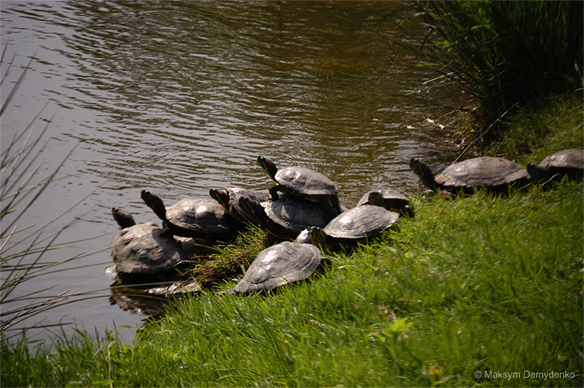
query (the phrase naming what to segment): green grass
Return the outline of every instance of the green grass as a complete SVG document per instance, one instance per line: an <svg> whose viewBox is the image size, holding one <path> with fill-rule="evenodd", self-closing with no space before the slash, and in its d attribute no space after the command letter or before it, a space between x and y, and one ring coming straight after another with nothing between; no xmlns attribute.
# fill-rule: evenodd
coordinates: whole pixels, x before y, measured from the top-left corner
<svg viewBox="0 0 584 388"><path fill-rule="evenodd" d="M273 295L240 297L208 295L190 300L140 332L133 346L124 345L112 335L96 341L81 331L78 337L61 341L52 347L37 346L34 357L23 344L18 348L2 347L2 385L7 386L39 385L48 386L218 386L413 386L442 384L448 386L582 386L583 191L582 185L571 183L544 192L537 188L502 199L483 192L470 198L446 201L436 196L415 199L416 218L400 220L399 231L387 233L383 239L350 255L332 255L333 267L314 281L288 287ZM524 372L567 372L566 378L524 378ZM513 379L492 377L495 372L521 374ZM480 379L473 376L476 370L484 374Z"/></svg>

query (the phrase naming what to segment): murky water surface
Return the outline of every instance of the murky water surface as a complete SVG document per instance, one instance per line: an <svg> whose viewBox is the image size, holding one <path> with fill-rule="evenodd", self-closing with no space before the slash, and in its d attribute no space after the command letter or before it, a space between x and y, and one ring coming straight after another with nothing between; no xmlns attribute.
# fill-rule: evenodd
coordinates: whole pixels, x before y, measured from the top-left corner
<svg viewBox="0 0 584 388"><path fill-rule="evenodd" d="M271 181L255 162L257 155L270 156L279 166L301 165L318 170L337 182L341 192L341 202L350 208L368 189L388 185L412 194L420 189L419 181L406 164L410 157L417 155L439 169L454 157L444 151L445 131L424 124L425 118L437 118L447 111L434 104L453 105L456 98L453 90L431 89L423 83L435 75L415 65L415 60L396 47L397 61L387 67L393 53L385 37L402 40L393 22L402 20L415 12L409 3L387 2L243 1L1 1L3 63L2 99L3 103L29 60L35 58L1 122L2 150L6 149L16 131L23 130L39 112L38 132L49 122L44 140L49 140L38 159L44 161L37 176L48 176L73 149L58 175L67 177L54 183L18 223L42 225L79 201L74 210L48 226L45 233L54 232L75 218L79 221L60 236L58 241L73 241L70 248L47 254L44 260L59 260L81 252L89 253L68 266L82 267L64 272L65 265L27 285L22 294L50 287L53 295L68 289L84 292L99 290L91 295L108 295L110 282L101 271L110 261L108 244L118 229L111 216L111 206L121 206L133 213L138 222L156 219L139 198L141 188L160 194L169 204L186 197L207 196L209 188L226 186L265 189ZM106 296L68 305L33 319L47 324L73 321L89 330L139 325L141 319L110 305ZM121 334L131 340L131 330Z"/></svg>

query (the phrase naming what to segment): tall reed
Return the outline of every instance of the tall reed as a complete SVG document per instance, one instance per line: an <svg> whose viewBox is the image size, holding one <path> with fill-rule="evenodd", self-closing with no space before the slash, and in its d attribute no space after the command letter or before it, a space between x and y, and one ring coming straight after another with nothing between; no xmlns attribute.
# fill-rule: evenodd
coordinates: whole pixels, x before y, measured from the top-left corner
<svg viewBox="0 0 584 388"><path fill-rule="evenodd" d="M60 235L77 221L70 221L53 233L46 232L48 226L67 214L78 202L54 218L40 226L30 225L24 226L20 225L24 216L42 197L46 189L55 181L67 177L59 175L60 170L73 151L68 154L52 173L43 177L38 177L42 164L38 159L45 145L43 139L51 120L39 132L35 128L42 111L25 127L16 131L13 137L0 154L0 269L1 275L0 302L3 306L0 316L0 329L5 339L7 331L33 316L47 311L52 308L83 298L87 294L68 290L54 295L42 296L49 288L32 292L26 291L28 285L42 276L59 269L58 266L83 257L86 253L80 253L59 261L45 261L47 252L69 246L71 242L63 243L57 242ZM18 88L22 83L34 59L33 57L21 73L0 107L0 118L4 115ZM6 50L7 44L0 59L0 64L6 64L0 84L4 84L14 63L15 56L5 63ZM29 327L41 328L47 325L35 324Z"/></svg>
<svg viewBox="0 0 584 388"><path fill-rule="evenodd" d="M576 1L540 1L536 2L504 1L467 1L427 2L417 1L419 13L401 23L400 27L417 42L416 46L394 42L423 58L423 66L429 66L440 74L439 80L453 83L470 96L465 102L471 101L478 109L484 130L498 127L491 124L504 117L518 105L525 105L542 100L552 95L582 91L583 35L583 3ZM427 31L421 30L409 21L422 17Z"/></svg>

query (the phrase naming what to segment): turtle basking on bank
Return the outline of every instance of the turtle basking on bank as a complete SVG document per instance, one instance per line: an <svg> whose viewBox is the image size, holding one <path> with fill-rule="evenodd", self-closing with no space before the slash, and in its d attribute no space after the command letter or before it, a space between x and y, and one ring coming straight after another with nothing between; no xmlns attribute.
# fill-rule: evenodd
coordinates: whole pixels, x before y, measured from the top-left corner
<svg viewBox="0 0 584 388"><path fill-rule="evenodd" d="M365 204L349 210L339 215L323 228L317 227L310 227L310 234L312 239L312 243L320 246L329 247L334 250L341 249L342 247L351 248L357 247L358 243L363 243L379 234L380 232L388 230L393 226L400 216L397 212L387 210L383 207L375 205ZM377 195L382 196L378 192Z"/></svg>
<svg viewBox="0 0 584 388"><path fill-rule="evenodd" d="M169 230L160 228L157 224L151 222L136 224L133 217L119 208L114 207L111 213L122 229L112 240L110 247L110 252L115 264L105 270L111 275L119 277L122 281L135 282L136 280L147 281L154 278L158 279L162 273L173 268L186 258L179 243L173 237Z"/></svg>
<svg viewBox="0 0 584 388"><path fill-rule="evenodd" d="M270 247L260 252L247 270L245 276L234 288L227 291L228 294L257 292L271 290L289 283L297 282L308 278L316 271L326 265L330 265L330 260L322 256L320 250L312 244L304 242L307 238L306 233L299 235L295 242L285 241Z"/></svg>
<svg viewBox="0 0 584 388"><path fill-rule="evenodd" d="M269 189L271 200L278 200L278 191L288 195L305 199L315 202L320 202L324 204L330 204L334 216L342 212L338 198L338 189L334 182L322 174L308 168L295 166L277 169L279 168L269 159L262 156L258 156L257 160L259 164L277 184Z"/></svg>
<svg viewBox="0 0 584 388"><path fill-rule="evenodd" d="M169 229L172 234L185 237L206 238L221 238L230 237L243 227L234 218L230 216L220 204L210 198L190 199L184 199L169 207L165 207L162 199L146 190L142 190L141 197L147 206L149 206L163 222L163 227Z"/></svg>
<svg viewBox="0 0 584 388"><path fill-rule="evenodd" d="M528 174L527 170L517 163L498 157L493 157L483 156L452 164L439 174L435 176L428 165L416 158L412 158L409 163L410 167L420 178L426 187L434 191L441 190L454 195L461 191L467 194L473 194L476 189L483 188L497 192L505 192L509 186L522 186L528 183Z"/></svg>
<svg viewBox="0 0 584 388"><path fill-rule="evenodd" d="M536 165L531 163L527 165L527 170L534 181L539 182L546 182L558 180L565 176L569 179L574 180L582 180L584 169L584 149L566 149L557 152L544 158L540 163Z"/></svg>
<svg viewBox="0 0 584 388"><path fill-rule="evenodd" d="M280 196L278 200L264 202L260 203L249 198L243 197L239 199L240 208L244 211L245 217L251 222L258 225L263 229L272 235L282 240L294 239L298 236L300 232L310 226L325 226L331 218L319 203L312 202L297 198L286 196Z"/></svg>
<svg viewBox="0 0 584 388"><path fill-rule="evenodd" d="M368 192L358 201L357 206L361 206L367 204L381 206L389 210L406 214L411 217L415 216L413 210L410 206L410 200L408 196L396 190L388 188L381 189Z"/></svg>

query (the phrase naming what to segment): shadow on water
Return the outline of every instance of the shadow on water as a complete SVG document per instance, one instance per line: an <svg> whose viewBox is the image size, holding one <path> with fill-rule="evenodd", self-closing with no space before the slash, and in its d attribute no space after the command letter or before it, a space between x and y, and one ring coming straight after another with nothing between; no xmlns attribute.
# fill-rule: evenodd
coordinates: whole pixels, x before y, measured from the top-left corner
<svg viewBox="0 0 584 388"><path fill-rule="evenodd" d="M454 91L423 84L435 75L416 66L415 59L396 49L395 61L385 70L394 53L385 38L401 39L393 22L403 20L415 11L409 3L382 2L369 5L361 2L271 1L206 1L118 1L2 2L2 44L24 62L36 52L36 59L12 110L2 120L2 140L8 137L49 100L50 104L52 145L43 151L48 169L76 143L80 145L63 168L63 174L76 174L45 193L44 205L33 210L31 224L48 218L99 186L82 204L81 224L69 233L69 239L106 235L84 243L80 249L99 252L82 263L93 266L46 278L40 289L50 285L108 290L108 279L99 271L110 259L106 249L117 228L110 214L111 206L124 206L142 222L156 219L139 198L141 188L160 192L169 204L186 197L207 197L209 188L231 186L265 190L270 180L255 162L257 155L269 156L280 165L302 165L320 171L339 184L341 202L350 207L369 189L387 184L412 194L420 189L419 181L406 164L411 156L423 158L438 169L455 157L445 151L447 132L423 125L425 118L439 118L456 105ZM139 322L111 308L106 297L54 312L51 320L67 315L88 326L131 325ZM374 11L372 7L382 8L386 16Z"/></svg>

